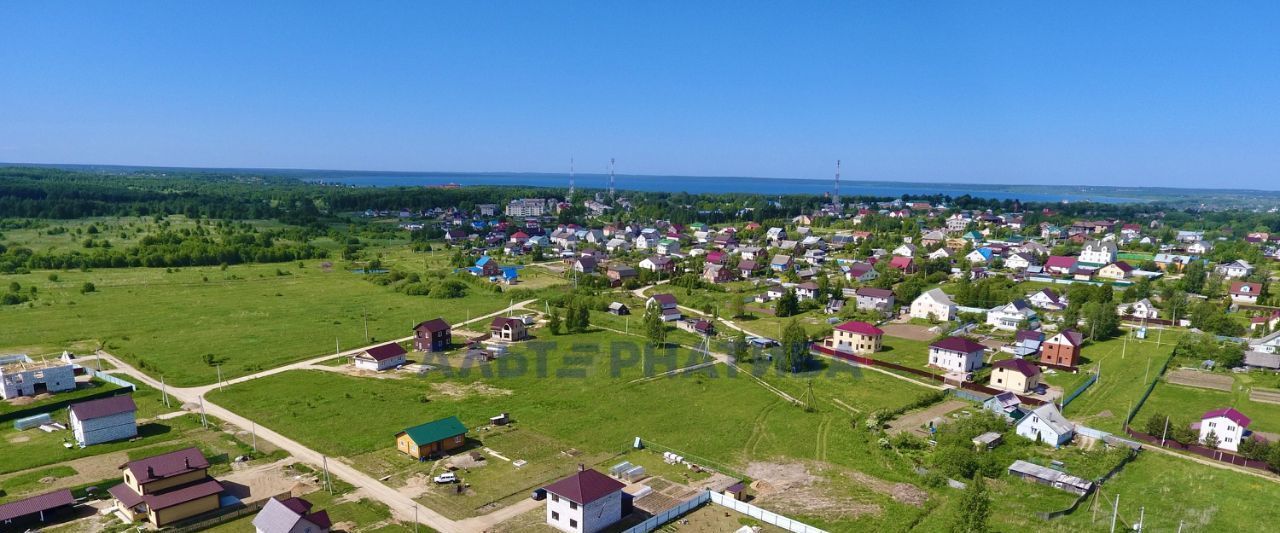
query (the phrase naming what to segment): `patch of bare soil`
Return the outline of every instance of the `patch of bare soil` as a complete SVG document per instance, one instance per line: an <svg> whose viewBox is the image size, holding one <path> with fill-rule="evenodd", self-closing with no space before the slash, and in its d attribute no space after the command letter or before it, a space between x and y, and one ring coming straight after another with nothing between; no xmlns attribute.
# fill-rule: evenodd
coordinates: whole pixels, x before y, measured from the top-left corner
<svg viewBox="0 0 1280 533"><path fill-rule="evenodd" d="M404 486L397 488L397 491L411 498L418 498L425 494L431 485L431 479L425 474L418 473L407 478Z"/></svg>
<svg viewBox="0 0 1280 533"><path fill-rule="evenodd" d="M486 466L488 464L484 456L478 453L464 453L459 455L450 456L446 463L446 468L451 467L461 469L469 469Z"/></svg>
<svg viewBox="0 0 1280 533"><path fill-rule="evenodd" d="M500 396L507 396L512 395L513 391L492 386L482 382L477 381L469 384L463 384L447 382L431 383L432 388L436 393L453 398L461 398L473 396L485 396L489 397Z"/></svg>
<svg viewBox="0 0 1280 533"><path fill-rule="evenodd" d="M849 472L848 476L861 486L889 496L897 502L917 506L923 505L928 498L928 493L912 484L899 482L895 483L884 480L859 472Z"/></svg>
<svg viewBox="0 0 1280 533"><path fill-rule="evenodd" d="M20 396L6 400L11 406L25 406L30 404L34 402L34 398L27 396Z"/></svg>
<svg viewBox="0 0 1280 533"><path fill-rule="evenodd" d="M19 434L15 434L7 437L7 441L15 444L29 441L30 437L25 435Z"/></svg>
<svg viewBox="0 0 1280 533"><path fill-rule="evenodd" d="M315 487L307 486L299 487L300 482L288 473L287 466L292 463L293 459L286 459L272 463L257 465L237 470L220 477L228 492L246 502L252 502L287 493L292 494L312 491Z"/></svg>
<svg viewBox="0 0 1280 533"><path fill-rule="evenodd" d="M879 514L882 510L879 505L857 501L840 495L835 491L831 491L827 480L811 474L806 464L795 462L782 463L762 462L752 462L747 467L746 474L757 480L752 486L762 504L783 514L792 513L846 517L854 517L870 514Z"/></svg>

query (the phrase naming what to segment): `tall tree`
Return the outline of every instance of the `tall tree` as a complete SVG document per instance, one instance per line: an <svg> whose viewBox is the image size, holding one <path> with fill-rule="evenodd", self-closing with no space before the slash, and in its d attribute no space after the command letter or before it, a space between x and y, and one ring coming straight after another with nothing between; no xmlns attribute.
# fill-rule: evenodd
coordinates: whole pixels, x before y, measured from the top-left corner
<svg viewBox="0 0 1280 533"><path fill-rule="evenodd" d="M665 323L662 317L661 306L656 304L647 306L644 317L644 323L645 335L651 342L660 347L665 344L667 331Z"/></svg>
<svg viewBox="0 0 1280 533"><path fill-rule="evenodd" d="M553 335L560 335L562 332L562 321L559 310L558 308L550 310L551 312L548 323L548 328Z"/></svg>
<svg viewBox="0 0 1280 533"><path fill-rule="evenodd" d="M781 317L788 317L799 313L799 304L798 299L793 289L787 289L779 299L776 305L775 312L776 316Z"/></svg>
<svg viewBox="0 0 1280 533"><path fill-rule="evenodd" d="M781 371L795 373L806 369L812 357L809 351L808 336L802 325L797 320L792 319L783 330L781 352L779 357L775 359L775 367Z"/></svg>
<svg viewBox="0 0 1280 533"><path fill-rule="evenodd" d="M976 473L959 500L959 511L950 530L954 533L984 533L989 530L987 524L990 514L990 498L985 485L985 479L981 473Z"/></svg>

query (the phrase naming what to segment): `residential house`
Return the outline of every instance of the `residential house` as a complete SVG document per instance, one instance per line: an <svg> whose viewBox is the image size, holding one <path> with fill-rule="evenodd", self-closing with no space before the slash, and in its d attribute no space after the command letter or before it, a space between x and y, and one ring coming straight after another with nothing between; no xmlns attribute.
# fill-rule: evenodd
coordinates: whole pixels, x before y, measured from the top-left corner
<svg viewBox="0 0 1280 533"><path fill-rule="evenodd" d="M257 533L328 533L333 523L325 510L313 511L313 504L303 498L293 497L282 500L272 497L266 503L254 518L252 523Z"/></svg>
<svg viewBox="0 0 1280 533"><path fill-rule="evenodd" d="M676 266L674 262L671 258L666 256L657 255L646 258L639 263L639 268L649 270L654 272L675 273Z"/></svg>
<svg viewBox="0 0 1280 533"><path fill-rule="evenodd" d="M1187 264L1194 260L1194 257L1187 255L1183 255L1163 253L1159 253L1154 256L1153 261L1159 270L1165 272L1181 272Z"/></svg>
<svg viewBox="0 0 1280 533"><path fill-rule="evenodd" d="M785 271L793 268L793 258L788 255L778 254L773 256L770 262L770 268L775 271Z"/></svg>
<svg viewBox="0 0 1280 533"><path fill-rule="evenodd" d="M879 274L870 263L855 263L849 266L845 273L846 278L851 282L868 283L878 278Z"/></svg>
<svg viewBox="0 0 1280 533"><path fill-rule="evenodd" d="M43 393L55 393L76 389L75 370L72 363L58 360L34 361L24 354L18 355L0 356L0 399L11 399L21 396L33 396Z"/></svg>
<svg viewBox="0 0 1280 533"><path fill-rule="evenodd" d="M154 527L160 527L216 510L220 507L220 497L224 489L220 483L208 475L209 462L198 448L193 447L128 462L122 468L123 482L108 489L108 493L115 499L117 512L130 521L146 520Z"/></svg>
<svg viewBox="0 0 1280 533"><path fill-rule="evenodd" d="M1042 347L1040 359L1042 363L1070 367L1074 367L1078 365L1080 359L1083 342L1083 335L1076 331L1069 329L1059 332L1045 341Z"/></svg>
<svg viewBox="0 0 1280 533"><path fill-rule="evenodd" d="M630 251L632 247L631 244L622 238L614 237L607 242L605 246L606 250L611 253L624 252Z"/></svg>
<svg viewBox="0 0 1280 533"><path fill-rule="evenodd" d="M711 336L715 334L715 329L712 323L704 319L683 319L675 321L677 328L686 331L704 336Z"/></svg>
<svg viewBox="0 0 1280 533"><path fill-rule="evenodd" d="M1052 275L1070 275L1075 271L1077 262L1076 258L1065 256L1050 256L1045 263L1044 268L1046 272Z"/></svg>
<svg viewBox="0 0 1280 533"><path fill-rule="evenodd" d="M950 248L942 247L929 253L927 256L930 260L935 260L942 259L949 260L953 258L955 254Z"/></svg>
<svg viewBox="0 0 1280 533"><path fill-rule="evenodd" d="M354 366L358 369L373 371L382 371L398 367L407 363L407 352L398 342L391 342L366 349L352 357Z"/></svg>
<svg viewBox="0 0 1280 533"><path fill-rule="evenodd" d="M1040 386L1041 373L1040 368L1024 359L1015 358L997 361L993 364L993 368L989 382L990 387L1019 394L1025 394L1035 390Z"/></svg>
<svg viewBox="0 0 1280 533"><path fill-rule="evenodd" d="M904 274L914 274L917 270L917 266L913 257L894 256L890 261L889 266L900 271Z"/></svg>
<svg viewBox="0 0 1280 533"><path fill-rule="evenodd" d="M893 311L895 300L895 295L891 290L866 287L862 287L855 290L856 304L856 308L861 311L867 311L869 310L887 314Z"/></svg>
<svg viewBox="0 0 1280 533"><path fill-rule="evenodd" d="M1035 308L1043 309L1049 311L1059 311L1064 310L1067 306L1067 301L1065 297L1060 295L1052 289L1048 288L1044 288L1034 293L1027 298L1027 302Z"/></svg>
<svg viewBox="0 0 1280 533"><path fill-rule="evenodd" d="M1231 300L1237 303L1252 304L1256 304L1262 288L1262 284L1255 282L1233 281L1230 286L1229 292Z"/></svg>
<svg viewBox="0 0 1280 533"><path fill-rule="evenodd" d="M905 243L895 248L891 253L896 256L912 257L916 254L917 248L914 244Z"/></svg>
<svg viewBox="0 0 1280 533"><path fill-rule="evenodd" d="M702 278L707 282L715 284L726 283L734 279L734 271L720 264L709 264L705 266Z"/></svg>
<svg viewBox="0 0 1280 533"><path fill-rule="evenodd" d="M964 257L965 259L971 263L978 264L984 264L992 260L994 256L992 249L988 247L980 247L974 249Z"/></svg>
<svg viewBox="0 0 1280 533"><path fill-rule="evenodd" d="M678 240L668 238L659 240L656 247L656 252L660 255L667 255L678 254L680 251L680 244Z"/></svg>
<svg viewBox="0 0 1280 533"><path fill-rule="evenodd" d="M1028 412L1021 407L1021 398L1012 392L1005 391L992 396L983 402L982 407L986 410L1003 416L1007 422L1013 423L1020 419Z"/></svg>
<svg viewBox="0 0 1280 533"><path fill-rule="evenodd" d="M548 525L568 533L596 533L620 521L623 515L623 490L625 484L595 470L583 468L574 474L545 487L546 495L546 521Z"/></svg>
<svg viewBox="0 0 1280 533"><path fill-rule="evenodd" d="M1005 267L1014 270L1025 270L1028 268L1037 264L1035 258L1030 254L1022 252L1018 252L1010 255L1004 262Z"/></svg>
<svg viewBox="0 0 1280 533"><path fill-rule="evenodd" d="M1083 478L1067 474L1061 471L1022 460L1016 460L1008 468L1008 473L1012 476L1018 477L1028 481L1044 485L1080 496L1091 493L1094 487L1094 483Z"/></svg>
<svg viewBox="0 0 1280 533"><path fill-rule="evenodd" d="M1016 428L1017 434L1034 441L1039 441L1057 447L1067 443L1074 437L1074 425L1063 416L1055 404L1051 403L1046 403L1034 409L1017 423Z"/></svg>
<svg viewBox="0 0 1280 533"><path fill-rule="evenodd" d="M611 280L613 286L619 286L625 283L626 281L637 277L637 271L633 268L627 265L619 264L608 266L606 273L606 277Z"/></svg>
<svg viewBox="0 0 1280 533"><path fill-rule="evenodd" d="M1117 261L1106 265L1096 271L1098 277L1115 280L1120 280L1129 279L1133 275L1134 268L1124 261Z"/></svg>
<svg viewBox="0 0 1280 533"><path fill-rule="evenodd" d="M590 274L595 272L598 266L596 257L589 255L583 255L576 258L573 262L571 267L573 271L582 274Z"/></svg>
<svg viewBox="0 0 1280 533"><path fill-rule="evenodd" d="M745 259L738 262L737 268L739 275L742 279L749 279L754 278L757 273L759 268L756 262L752 260L745 260Z"/></svg>
<svg viewBox="0 0 1280 533"><path fill-rule="evenodd" d="M137 436L136 405L130 395L120 395L72 404L69 409L70 425L77 444L81 447L118 440L130 439Z"/></svg>
<svg viewBox="0 0 1280 533"><path fill-rule="evenodd" d="M920 242L921 246L928 248L944 243L946 239L946 235L942 231L936 230L930 230L932 231L925 232L922 237Z"/></svg>
<svg viewBox="0 0 1280 533"><path fill-rule="evenodd" d="M1119 315L1124 316L1131 316L1141 319L1159 319L1159 310L1148 298L1144 298L1136 302L1125 304L1120 304L1117 309Z"/></svg>
<svg viewBox="0 0 1280 533"><path fill-rule="evenodd" d="M1198 430L1200 444L1211 444L1211 436L1217 440L1217 448L1237 453L1240 444L1248 433L1247 428L1251 424L1251 419L1233 408L1222 408L1209 411L1204 414L1198 424L1193 424L1191 429Z"/></svg>
<svg viewBox="0 0 1280 533"><path fill-rule="evenodd" d="M950 372L966 373L981 368L985 346L969 339L962 337L951 336L929 345L929 366L940 368Z"/></svg>
<svg viewBox="0 0 1280 533"><path fill-rule="evenodd" d="M805 282L797 285L795 289L797 298L802 301L815 299L819 291L819 286L813 282Z"/></svg>
<svg viewBox="0 0 1280 533"><path fill-rule="evenodd" d="M1078 262L1094 266L1100 266L1115 262L1117 257L1117 247L1115 242L1111 240L1093 240L1085 243L1083 248L1079 255Z"/></svg>
<svg viewBox="0 0 1280 533"><path fill-rule="evenodd" d="M859 321L850 321L838 325L833 328L832 336L824 339L824 347L838 351L857 354L869 354L881 350L881 343L884 332L870 323Z"/></svg>
<svg viewBox="0 0 1280 533"><path fill-rule="evenodd" d="M1241 279L1246 278L1253 273L1254 267L1246 261L1242 260L1238 260L1219 265L1214 269L1225 278L1230 279Z"/></svg>
<svg viewBox="0 0 1280 533"><path fill-rule="evenodd" d="M910 317L928 320L951 321L955 316L957 307L948 295L939 288L935 288L920 295L912 303L910 309Z"/></svg>
<svg viewBox="0 0 1280 533"><path fill-rule="evenodd" d="M646 302L646 309L656 306L660 309L663 321L673 321L680 320L682 317L678 307L678 301L674 295L667 293L652 295Z"/></svg>
<svg viewBox="0 0 1280 533"><path fill-rule="evenodd" d="M426 352L438 352L446 350L451 346L451 327L442 317L422 322L414 326L414 350Z"/></svg>
<svg viewBox="0 0 1280 533"><path fill-rule="evenodd" d="M986 323L997 329L1007 331L1014 331L1021 328L1021 324L1028 323L1034 328L1038 323L1038 317L1034 310L1023 300L1019 299L1004 305L995 307L989 310L986 315Z"/></svg>
<svg viewBox="0 0 1280 533"><path fill-rule="evenodd" d="M490 326L490 334L492 338L505 341L514 342L522 341L528 339L528 332L525 323L520 318L504 317L499 316L492 319Z"/></svg>
<svg viewBox="0 0 1280 533"><path fill-rule="evenodd" d="M1186 248L1187 253L1195 255L1204 255L1212 251L1213 247L1212 243L1202 240L1190 244Z"/></svg>
<svg viewBox="0 0 1280 533"><path fill-rule="evenodd" d="M488 277L497 276L501 275L501 268L496 260L487 255L484 255L479 258L475 264L475 266L471 271L477 275Z"/></svg>
<svg viewBox="0 0 1280 533"><path fill-rule="evenodd" d="M828 299L826 306L824 308L824 312L827 314L840 314L843 310L845 306L845 299L833 297Z"/></svg>
<svg viewBox="0 0 1280 533"><path fill-rule="evenodd" d="M608 307L608 312L611 314L620 316L631 315L629 307L624 304L620 302L612 302Z"/></svg>
<svg viewBox="0 0 1280 533"><path fill-rule="evenodd" d="M420 461L424 461L448 451L462 447L465 443L465 436L467 429L456 416L451 416L408 428L396 434L396 450Z"/></svg>

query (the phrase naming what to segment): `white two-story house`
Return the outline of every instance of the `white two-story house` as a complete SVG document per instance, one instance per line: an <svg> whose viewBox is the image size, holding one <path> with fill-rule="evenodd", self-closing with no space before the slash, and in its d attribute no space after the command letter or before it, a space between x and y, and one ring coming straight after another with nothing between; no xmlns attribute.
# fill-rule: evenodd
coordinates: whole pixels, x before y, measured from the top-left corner
<svg viewBox="0 0 1280 533"><path fill-rule="evenodd" d="M547 492L546 505L546 520L548 525L569 533L595 533L621 520L622 516L622 491L624 484L604 474L591 469L583 469L544 488Z"/></svg>

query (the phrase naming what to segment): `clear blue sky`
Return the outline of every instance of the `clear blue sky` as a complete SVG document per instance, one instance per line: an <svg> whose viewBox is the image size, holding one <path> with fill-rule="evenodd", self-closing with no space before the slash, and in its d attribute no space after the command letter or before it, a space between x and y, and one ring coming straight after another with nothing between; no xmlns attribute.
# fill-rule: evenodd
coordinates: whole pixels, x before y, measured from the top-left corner
<svg viewBox="0 0 1280 533"><path fill-rule="evenodd" d="M847 179L1280 188L1280 2L829 2L460 2L450 5L415 2L30 2L0 2L0 161L20 162L458 171L564 171L573 155L580 171L601 172L612 155L624 173L826 178L835 159L844 159Z"/></svg>

